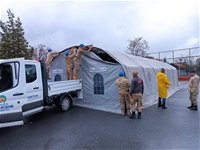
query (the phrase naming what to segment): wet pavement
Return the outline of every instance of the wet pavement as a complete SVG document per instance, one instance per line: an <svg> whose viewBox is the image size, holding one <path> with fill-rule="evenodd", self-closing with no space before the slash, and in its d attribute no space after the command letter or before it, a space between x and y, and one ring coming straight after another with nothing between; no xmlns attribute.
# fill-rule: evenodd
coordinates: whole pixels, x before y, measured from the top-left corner
<svg viewBox="0 0 200 150"><path fill-rule="evenodd" d="M114 150L119 149L137 149L135 150L144 149L191 149L196 150L200 149L200 122L199 111L192 111L185 108L191 104L188 99L187 84L182 83L183 88L167 99L167 103L168 109L164 110L154 105L143 110L142 119L131 119L127 116L122 116L118 114L105 112L101 111L73 106L68 112L62 113L59 112L56 107L46 108L42 112L29 117L25 118L25 125L0 129L0 149L2 150L7 149L12 150L25 150L30 149L34 150L45 149L49 149L56 150L61 149L65 150L88 149L110 149Z"/></svg>

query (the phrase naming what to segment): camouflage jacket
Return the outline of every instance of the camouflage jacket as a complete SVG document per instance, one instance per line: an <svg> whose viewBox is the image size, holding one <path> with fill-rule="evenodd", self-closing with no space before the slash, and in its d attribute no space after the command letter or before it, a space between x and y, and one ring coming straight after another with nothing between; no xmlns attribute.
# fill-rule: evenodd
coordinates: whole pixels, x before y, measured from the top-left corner
<svg viewBox="0 0 200 150"><path fill-rule="evenodd" d="M128 90L130 86L130 82L124 77L120 77L116 80L116 84L118 88L119 93L129 92L128 91Z"/></svg>
<svg viewBox="0 0 200 150"><path fill-rule="evenodd" d="M193 75L195 76L191 77L188 83L188 92L192 92L191 91L195 92L195 94L199 94L199 77L197 75Z"/></svg>
<svg viewBox="0 0 200 150"><path fill-rule="evenodd" d="M71 51L69 55L65 57L66 61L66 64L67 68L73 68L74 67L73 64L73 59L76 55L76 52L75 51Z"/></svg>
<svg viewBox="0 0 200 150"><path fill-rule="evenodd" d="M51 63L54 57L55 57L60 53L58 52L48 52L47 56L46 63Z"/></svg>
<svg viewBox="0 0 200 150"><path fill-rule="evenodd" d="M88 50L84 50L81 48L80 47L77 51L76 58L79 59L80 59L81 55L84 53L91 52Z"/></svg>

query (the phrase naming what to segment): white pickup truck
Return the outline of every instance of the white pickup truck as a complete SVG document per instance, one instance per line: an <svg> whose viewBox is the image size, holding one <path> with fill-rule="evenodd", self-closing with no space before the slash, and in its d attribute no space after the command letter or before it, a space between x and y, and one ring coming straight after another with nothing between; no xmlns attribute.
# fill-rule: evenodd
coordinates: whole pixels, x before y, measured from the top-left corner
<svg viewBox="0 0 200 150"><path fill-rule="evenodd" d="M14 58L12 59L0 59L0 128L18 125L22 125L24 123L23 120L24 117L30 115L43 111L44 106L50 106L54 104L62 111L67 111L72 104L72 95L75 95L78 90L79 92L82 88L82 80L70 80L54 82L47 82L46 68L44 60L40 61L28 60L24 60L24 58Z"/></svg>

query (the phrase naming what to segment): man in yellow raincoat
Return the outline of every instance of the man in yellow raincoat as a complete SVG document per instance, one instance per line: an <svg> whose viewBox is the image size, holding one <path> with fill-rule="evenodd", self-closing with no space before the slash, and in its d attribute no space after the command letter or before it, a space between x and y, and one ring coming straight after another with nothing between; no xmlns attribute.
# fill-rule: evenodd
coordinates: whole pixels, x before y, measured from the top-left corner
<svg viewBox="0 0 200 150"><path fill-rule="evenodd" d="M168 95L168 89L171 84L171 81L170 83L165 73L165 69L163 68L161 68L161 72L158 72L156 78L157 79L158 91L159 96L158 101L158 107L162 107L162 109L167 109L166 105L165 107L166 103L166 99ZM161 98L162 100L162 105L161 102Z"/></svg>

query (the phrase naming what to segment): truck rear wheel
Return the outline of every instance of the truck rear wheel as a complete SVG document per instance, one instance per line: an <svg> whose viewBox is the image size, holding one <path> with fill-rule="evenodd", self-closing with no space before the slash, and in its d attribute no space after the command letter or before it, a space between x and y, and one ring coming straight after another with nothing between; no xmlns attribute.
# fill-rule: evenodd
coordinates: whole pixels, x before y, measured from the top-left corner
<svg viewBox="0 0 200 150"><path fill-rule="evenodd" d="M57 105L58 109L63 112L68 111L71 105L71 103L70 98L69 98L65 96L66 97L61 98L60 103L61 104Z"/></svg>

